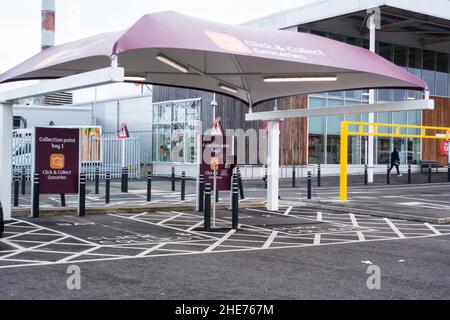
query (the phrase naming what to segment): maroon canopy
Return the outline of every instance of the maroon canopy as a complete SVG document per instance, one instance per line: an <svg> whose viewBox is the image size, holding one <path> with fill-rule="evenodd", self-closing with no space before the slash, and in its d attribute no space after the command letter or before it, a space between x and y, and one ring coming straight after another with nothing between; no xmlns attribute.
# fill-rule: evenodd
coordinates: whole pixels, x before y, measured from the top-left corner
<svg viewBox="0 0 450 320"><path fill-rule="evenodd" d="M145 77L147 83L200 89L217 92L235 97L247 103L257 104L268 99L301 94L330 91L375 88L405 88L421 90L428 88L426 83L408 72L368 50L310 34L221 24L192 17L169 11L145 15L135 24L125 31L102 34L47 49L1 75L0 83L16 80L57 78L111 66L111 56L117 55L119 66L124 68L127 76ZM280 83L266 82L268 78L292 78L302 78L303 82L286 82ZM187 69L183 72L167 64L167 60ZM316 77L333 77L335 81L312 81ZM230 92L229 87L237 89L237 92ZM305 76L314 78L305 82ZM158 58L165 58L165 63Z"/></svg>

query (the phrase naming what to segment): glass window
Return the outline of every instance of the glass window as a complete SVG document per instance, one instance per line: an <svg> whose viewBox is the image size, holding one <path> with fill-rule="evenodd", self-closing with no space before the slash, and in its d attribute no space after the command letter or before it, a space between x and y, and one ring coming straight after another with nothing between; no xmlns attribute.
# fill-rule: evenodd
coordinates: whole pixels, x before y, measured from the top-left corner
<svg viewBox="0 0 450 320"><path fill-rule="evenodd" d="M344 117L342 116L328 116L327 121L327 130L328 134L340 134L340 127L341 123L344 119Z"/></svg>
<svg viewBox="0 0 450 320"><path fill-rule="evenodd" d="M350 138L349 136L348 147L348 164L355 164L353 165L361 164L360 159L361 161L361 137L357 136L351 136Z"/></svg>
<svg viewBox="0 0 450 320"><path fill-rule="evenodd" d="M394 101L403 101L407 99L407 91L405 90L399 89L395 89L397 90L392 90L393 92L393 97Z"/></svg>
<svg viewBox="0 0 450 320"><path fill-rule="evenodd" d="M324 134L325 132L325 117L311 117L308 119L309 123L309 133L312 134Z"/></svg>
<svg viewBox="0 0 450 320"><path fill-rule="evenodd" d="M364 46L363 45L362 39L353 37L347 37L346 39L346 43L352 45L360 47Z"/></svg>
<svg viewBox="0 0 450 320"><path fill-rule="evenodd" d="M377 164L381 165L384 164L388 164L390 163L391 145L391 138L378 138L377 141Z"/></svg>
<svg viewBox="0 0 450 320"><path fill-rule="evenodd" d="M408 125L419 126L421 126L421 111L408 111L407 113L408 121ZM421 130L419 129L408 129L408 134L416 135L420 135L421 134Z"/></svg>
<svg viewBox="0 0 450 320"><path fill-rule="evenodd" d="M310 134L309 137L308 148L309 160L309 164L324 164L324 135Z"/></svg>
<svg viewBox="0 0 450 320"><path fill-rule="evenodd" d="M396 45L395 44L394 51L394 63L399 66L403 67L407 67L408 55L408 48L404 46Z"/></svg>
<svg viewBox="0 0 450 320"><path fill-rule="evenodd" d="M358 105L361 101L361 97L362 91L360 90L354 90L352 91L347 91L345 92L346 104L351 104L351 103L356 101Z"/></svg>
<svg viewBox="0 0 450 320"><path fill-rule="evenodd" d="M424 50L423 53L423 64L422 79L428 84L430 91L430 95L435 95L435 76L436 60L436 56L435 52L426 50Z"/></svg>
<svg viewBox="0 0 450 320"><path fill-rule="evenodd" d="M384 58L390 61L393 61L393 45L388 43L380 42L378 48L378 54Z"/></svg>
<svg viewBox="0 0 450 320"><path fill-rule="evenodd" d="M421 159L420 154L420 148L421 150L420 143L420 139L408 139L408 148L407 152L408 164L419 164Z"/></svg>
<svg viewBox="0 0 450 320"><path fill-rule="evenodd" d="M393 124L407 124L407 112L405 111L401 112L393 112L392 115L393 120ZM405 128L401 128L400 130L400 134L407 134L407 129Z"/></svg>
<svg viewBox="0 0 450 320"><path fill-rule="evenodd" d="M378 113L377 116L377 122L380 123L387 124L391 124L391 113L387 112L383 112L385 113ZM379 127L378 130L378 132L383 133L391 133L391 128L389 127Z"/></svg>
<svg viewBox="0 0 450 320"><path fill-rule="evenodd" d="M436 95L441 96L447 96L448 94L448 83L449 61L449 57L447 54L441 53L437 53L436 84Z"/></svg>
<svg viewBox="0 0 450 320"><path fill-rule="evenodd" d="M171 125L160 125L158 129L158 139L159 157L158 157L160 162L170 162L171 160Z"/></svg>
<svg viewBox="0 0 450 320"><path fill-rule="evenodd" d="M423 60L422 53L422 49L414 48L409 48L409 52L408 71L411 73L419 77L423 76L422 75L422 64Z"/></svg>
<svg viewBox="0 0 450 320"><path fill-rule="evenodd" d="M331 39L341 42L345 42L345 36L339 34L329 33L328 37Z"/></svg>
<svg viewBox="0 0 450 320"><path fill-rule="evenodd" d="M161 123L171 123L172 121L172 104L170 103L166 104L163 104L159 105L158 122Z"/></svg>
<svg viewBox="0 0 450 320"><path fill-rule="evenodd" d="M321 98L314 98L310 97L309 100L309 108L313 109L314 108L325 108L326 100L327 99Z"/></svg>
<svg viewBox="0 0 450 320"><path fill-rule="evenodd" d="M378 97L378 101L381 102L391 102L392 98L391 99L391 94L392 90L388 89L379 89L378 91L377 89Z"/></svg>
<svg viewBox="0 0 450 320"><path fill-rule="evenodd" d="M327 138L327 164L339 164L340 160L340 136L338 135L328 135Z"/></svg>

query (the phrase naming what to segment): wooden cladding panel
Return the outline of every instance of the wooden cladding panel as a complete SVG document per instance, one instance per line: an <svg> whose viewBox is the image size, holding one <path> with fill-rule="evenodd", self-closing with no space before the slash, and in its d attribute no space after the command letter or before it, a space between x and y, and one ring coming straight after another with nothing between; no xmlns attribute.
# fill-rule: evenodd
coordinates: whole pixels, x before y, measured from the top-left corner
<svg viewBox="0 0 450 320"><path fill-rule="evenodd" d="M431 98L435 100L435 110L431 111L423 111L423 126L450 127L450 98L434 97L433 98ZM440 142L439 140L429 139L423 139L422 144L422 160L438 160L440 166L447 166L448 161L448 157L444 156L440 156L440 152L439 148Z"/></svg>

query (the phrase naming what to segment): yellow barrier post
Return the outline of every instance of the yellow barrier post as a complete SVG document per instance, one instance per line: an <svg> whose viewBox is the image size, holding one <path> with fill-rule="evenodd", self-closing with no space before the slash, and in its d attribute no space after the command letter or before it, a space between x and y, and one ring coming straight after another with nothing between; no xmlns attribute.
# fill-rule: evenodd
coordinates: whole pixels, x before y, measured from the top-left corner
<svg viewBox="0 0 450 320"><path fill-rule="evenodd" d="M348 151L348 122L344 120L341 124L341 132L340 155L340 201L347 201L348 197L347 196L347 185Z"/></svg>

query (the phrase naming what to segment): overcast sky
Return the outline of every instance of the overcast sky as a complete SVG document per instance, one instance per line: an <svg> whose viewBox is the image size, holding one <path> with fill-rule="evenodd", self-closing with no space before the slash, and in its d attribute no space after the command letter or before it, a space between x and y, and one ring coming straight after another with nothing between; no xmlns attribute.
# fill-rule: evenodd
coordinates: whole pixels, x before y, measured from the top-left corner
<svg viewBox="0 0 450 320"><path fill-rule="evenodd" d="M224 1L214 0L56 0L57 17L56 22L56 43L59 44L104 32L122 30L137 21L144 14L158 11L173 10L183 13L224 23L237 24L276 12L305 4L314 1L310 0L228 0ZM0 74L40 51L40 20L41 0L15 0L11 1L3 0L0 5ZM78 101L91 99L91 95L84 92L82 96L77 97ZM131 87L132 91L137 89Z"/></svg>

